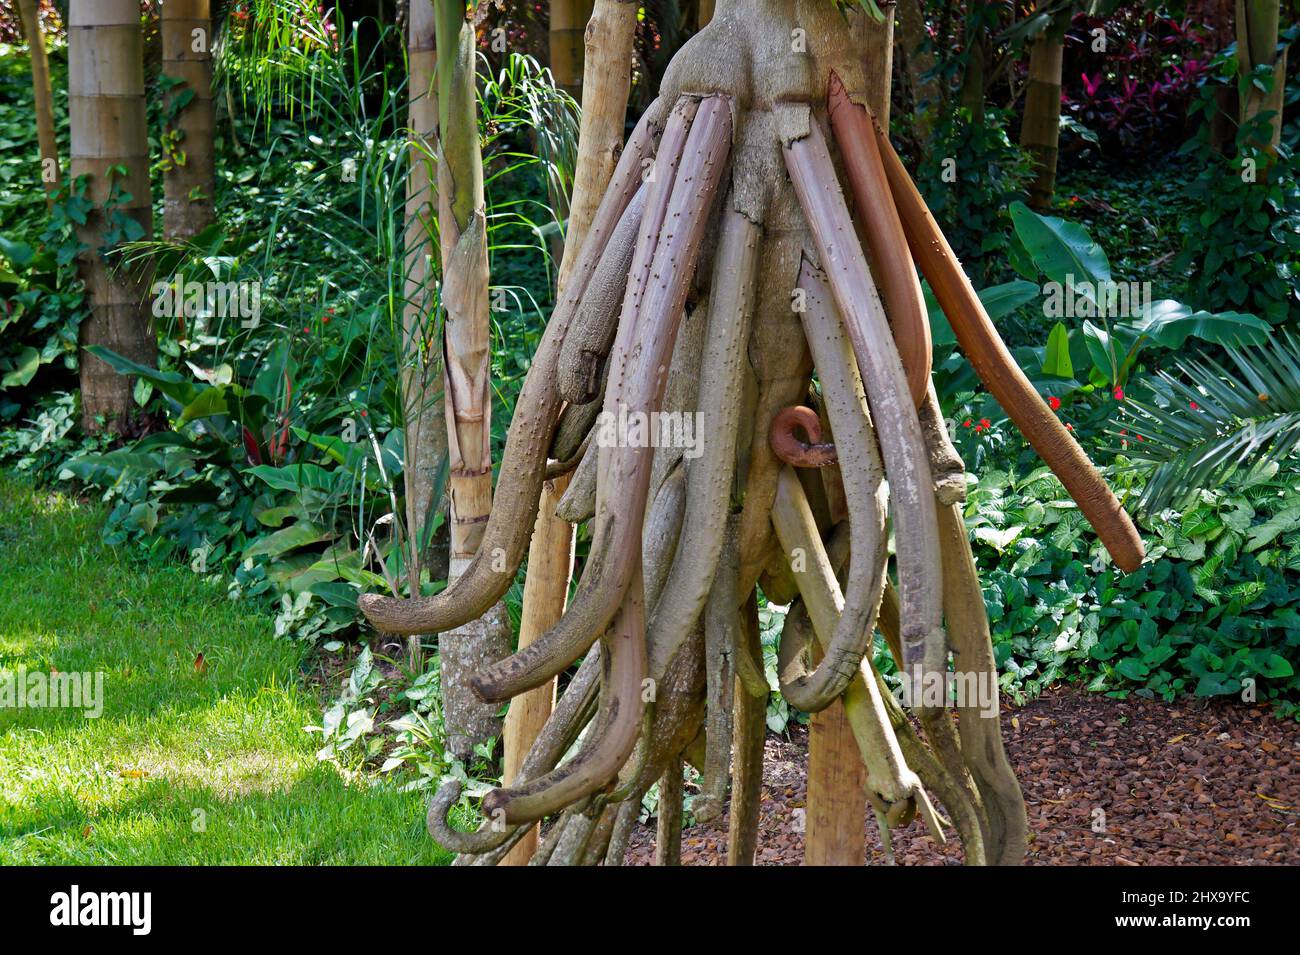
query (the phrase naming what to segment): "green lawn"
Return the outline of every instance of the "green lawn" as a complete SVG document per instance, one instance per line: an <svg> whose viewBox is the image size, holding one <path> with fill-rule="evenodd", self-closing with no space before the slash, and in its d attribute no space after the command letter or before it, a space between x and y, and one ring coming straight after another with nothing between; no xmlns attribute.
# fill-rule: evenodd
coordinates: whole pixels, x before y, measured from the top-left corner
<svg viewBox="0 0 1300 955"><path fill-rule="evenodd" d="M228 601L222 589L205 583L186 568L143 568L130 563L98 540L102 510L26 486L0 474L0 673L103 672L103 714L96 719L69 708L0 708L0 864L440 864L448 859L423 830L424 795L346 782L333 767L315 761L316 739L302 728L319 722L320 703L299 678L305 646L273 638L271 620ZM201 651L207 669L194 668Z"/></svg>

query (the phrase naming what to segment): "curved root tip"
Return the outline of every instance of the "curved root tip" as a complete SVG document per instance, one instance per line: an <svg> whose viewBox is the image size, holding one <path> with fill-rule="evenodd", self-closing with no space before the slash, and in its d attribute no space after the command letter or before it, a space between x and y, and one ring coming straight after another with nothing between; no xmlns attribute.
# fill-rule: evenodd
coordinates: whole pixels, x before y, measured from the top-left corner
<svg viewBox="0 0 1300 955"><path fill-rule="evenodd" d="M816 412L808 407L797 405L784 408L774 416L769 431L769 442L775 455L784 462L796 467L817 468L824 467L838 461L834 443L821 443L822 434L820 421ZM796 434L802 430L807 440L801 440Z"/></svg>
<svg viewBox="0 0 1300 955"><path fill-rule="evenodd" d="M938 479L935 483L935 496L939 504L943 506L949 506L965 502L967 496L966 481L963 473L950 475Z"/></svg>
<svg viewBox="0 0 1300 955"><path fill-rule="evenodd" d="M358 607L371 625L382 632L404 634L421 632L417 629L404 629L408 621L405 606L409 601L373 593L358 596Z"/></svg>
<svg viewBox="0 0 1300 955"><path fill-rule="evenodd" d="M459 780L449 780L436 793L430 803L426 818L426 829L437 843L450 851L461 854L480 854L498 848L509 838L513 831L511 827L493 826L474 832L462 832L451 828L446 815L461 797L462 785ZM483 809L490 819L499 818L488 809L486 797Z"/></svg>

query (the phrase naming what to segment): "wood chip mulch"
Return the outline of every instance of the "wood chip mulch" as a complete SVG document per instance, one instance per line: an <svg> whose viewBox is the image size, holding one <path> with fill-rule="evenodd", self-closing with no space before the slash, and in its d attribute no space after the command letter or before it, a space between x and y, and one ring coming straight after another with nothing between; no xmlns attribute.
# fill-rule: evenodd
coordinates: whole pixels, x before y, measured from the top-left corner
<svg viewBox="0 0 1300 955"><path fill-rule="evenodd" d="M1072 688L1054 688L1032 703L1002 712L1003 737L1025 795L1031 834L1027 862L1042 865L1189 865L1300 864L1300 723L1275 719L1269 707L1190 699L1171 704L1134 698L1122 701ZM757 863L764 866L802 864L807 734L795 727L787 737L769 735L766 745L764 792ZM893 835L898 864L960 864L962 854L954 836L939 848L917 822ZM683 832L682 859L684 865L720 865L725 861L726 817L714 825L689 827ZM654 823L634 832L627 864L653 864ZM865 826L868 864L886 863L874 819Z"/></svg>

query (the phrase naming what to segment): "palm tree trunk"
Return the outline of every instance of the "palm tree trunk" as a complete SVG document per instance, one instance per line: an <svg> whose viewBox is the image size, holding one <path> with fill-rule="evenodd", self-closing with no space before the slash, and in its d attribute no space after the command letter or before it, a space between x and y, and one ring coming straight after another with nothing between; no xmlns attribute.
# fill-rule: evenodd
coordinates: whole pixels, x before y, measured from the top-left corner
<svg viewBox="0 0 1300 955"><path fill-rule="evenodd" d="M1055 186L1059 139L1063 48L1065 32L1069 23L1068 11L1056 16L1044 31L1031 43L1026 94L1020 142L1032 154L1034 165L1034 178L1029 187L1030 206L1043 212L1050 208Z"/></svg>
<svg viewBox="0 0 1300 955"><path fill-rule="evenodd" d="M1266 93L1252 85L1246 97L1240 104L1239 122L1244 126L1262 113L1272 113L1267 122L1267 132L1254 140L1254 145L1270 154L1275 154L1280 142L1285 85L1287 50L1275 53L1279 36L1280 0L1236 0L1236 27L1239 76L1246 76L1261 64L1271 65L1272 79L1271 89Z"/></svg>
<svg viewBox="0 0 1300 955"><path fill-rule="evenodd" d="M53 115L51 87L46 50L40 24L37 0L18 0L19 13L30 56L38 141L41 158L41 179L46 195L47 205L51 204L53 195L61 185L61 175Z"/></svg>
<svg viewBox="0 0 1300 955"><path fill-rule="evenodd" d="M941 105L939 85L933 77L926 77L935 67L935 56L928 49L928 37L922 0L899 0L896 17L899 42L904 54L905 74L908 80L917 130L917 139L924 142Z"/></svg>
<svg viewBox="0 0 1300 955"><path fill-rule="evenodd" d="M587 34L583 89L583 108L574 185L574 209L570 216L556 289L562 292L589 229L597 205L612 175L617 154L608 148L611 143L623 144L623 123L630 86L636 5L618 0L597 0ZM525 647L557 622L565 609L574 558L575 528L555 515L556 506L570 483L568 474L544 485L529 551L518 646ZM555 684L553 680L514 699L506 716L504 778L507 785L514 779L523 760L554 706ZM537 833L535 828L504 858L503 865L525 865L536 849Z"/></svg>
<svg viewBox="0 0 1300 955"><path fill-rule="evenodd" d="M462 0L436 0L435 23L441 151L438 164L439 222L443 282L441 299L445 310L443 388L450 460L450 581L458 578L477 552L492 503L492 466L490 450L490 336L488 290L489 279L482 163L476 107L475 34ZM441 635L440 646L444 708L449 750L462 757L471 753L473 746L501 732L497 705L480 702L469 688L469 676L509 652L509 625L500 603L483 618Z"/></svg>
<svg viewBox="0 0 1300 955"><path fill-rule="evenodd" d="M81 346L101 345L142 364L155 363L156 343L145 301L149 277L145 268L111 269L100 251L106 229L132 219L147 237L153 233L140 14L138 0L72 0L69 19L69 102L72 178L87 177L87 196L96 206L77 233L84 248L77 258L89 301L89 315L81 324L79 336ZM83 353L80 374L83 425L86 430L120 430L134 410L132 379L119 375L100 359ZM124 176L113 170L121 166Z"/></svg>
<svg viewBox="0 0 1300 955"><path fill-rule="evenodd" d="M984 117L985 67L988 40L987 31L982 25L968 25L967 41L968 55L958 98L959 105L970 111L972 122L981 123Z"/></svg>
<svg viewBox="0 0 1300 955"><path fill-rule="evenodd" d="M214 222L214 110L211 80L212 72L211 48L212 32L209 0L169 0L163 4L161 19L162 69L165 76L185 82L166 91L165 107L170 117L166 137L179 137L168 148L174 155L164 174L164 236L168 241L185 242ZM192 97L185 105L178 105L178 98L191 91Z"/></svg>
<svg viewBox="0 0 1300 955"><path fill-rule="evenodd" d="M437 201L434 185L437 142L436 50L433 0L410 0L408 15L409 102L408 107L409 149L405 212L405 275L401 361L404 444L404 482L407 537L406 574L411 595L418 595L422 570L427 566L431 543L430 524L441 502L433 499L437 476L447 452L447 435L442 394L440 337L436 333L437 311L431 277L431 257L436 254L434 230L436 225ZM413 634L407 642L412 669L421 667L421 636Z"/></svg>
<svg viewBox="0 0 1300 955"><path fill-rule="evenodd" d="M593 9L594 0L555 0L550 4L549 41L550 66L556 85L577 99L581 99L584 67L584 34Z"/></svg>

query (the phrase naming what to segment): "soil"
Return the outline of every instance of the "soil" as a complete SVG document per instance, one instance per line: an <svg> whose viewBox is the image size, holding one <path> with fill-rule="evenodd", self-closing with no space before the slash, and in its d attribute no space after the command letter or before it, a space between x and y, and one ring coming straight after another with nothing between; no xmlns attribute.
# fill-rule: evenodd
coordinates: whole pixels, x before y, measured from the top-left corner
<svg viewBox="0 0 1300 955"><path fill-rule="evenodd" d="M1024 792L1031 833L1026 862L1041 865L1197 865L1300 864L1300 722L1274 719L1269 708L1231 702L1118 700L1072 688L1053 688L1031 704L1002 712L1002 726L1008 752ZM802 864L807 732L799 726L783 736L769 735L766 744L763 801L756 863L762 865ZM917 822L893 834L898 864L961 864L961 850L954 835L940 848ZM721 865L725 860L727 819L687 828L683 834L683 865ZM654 820L634 832L627 864L653 864ZM886 864L874 818L864 825L869 864Z"/></svg>

